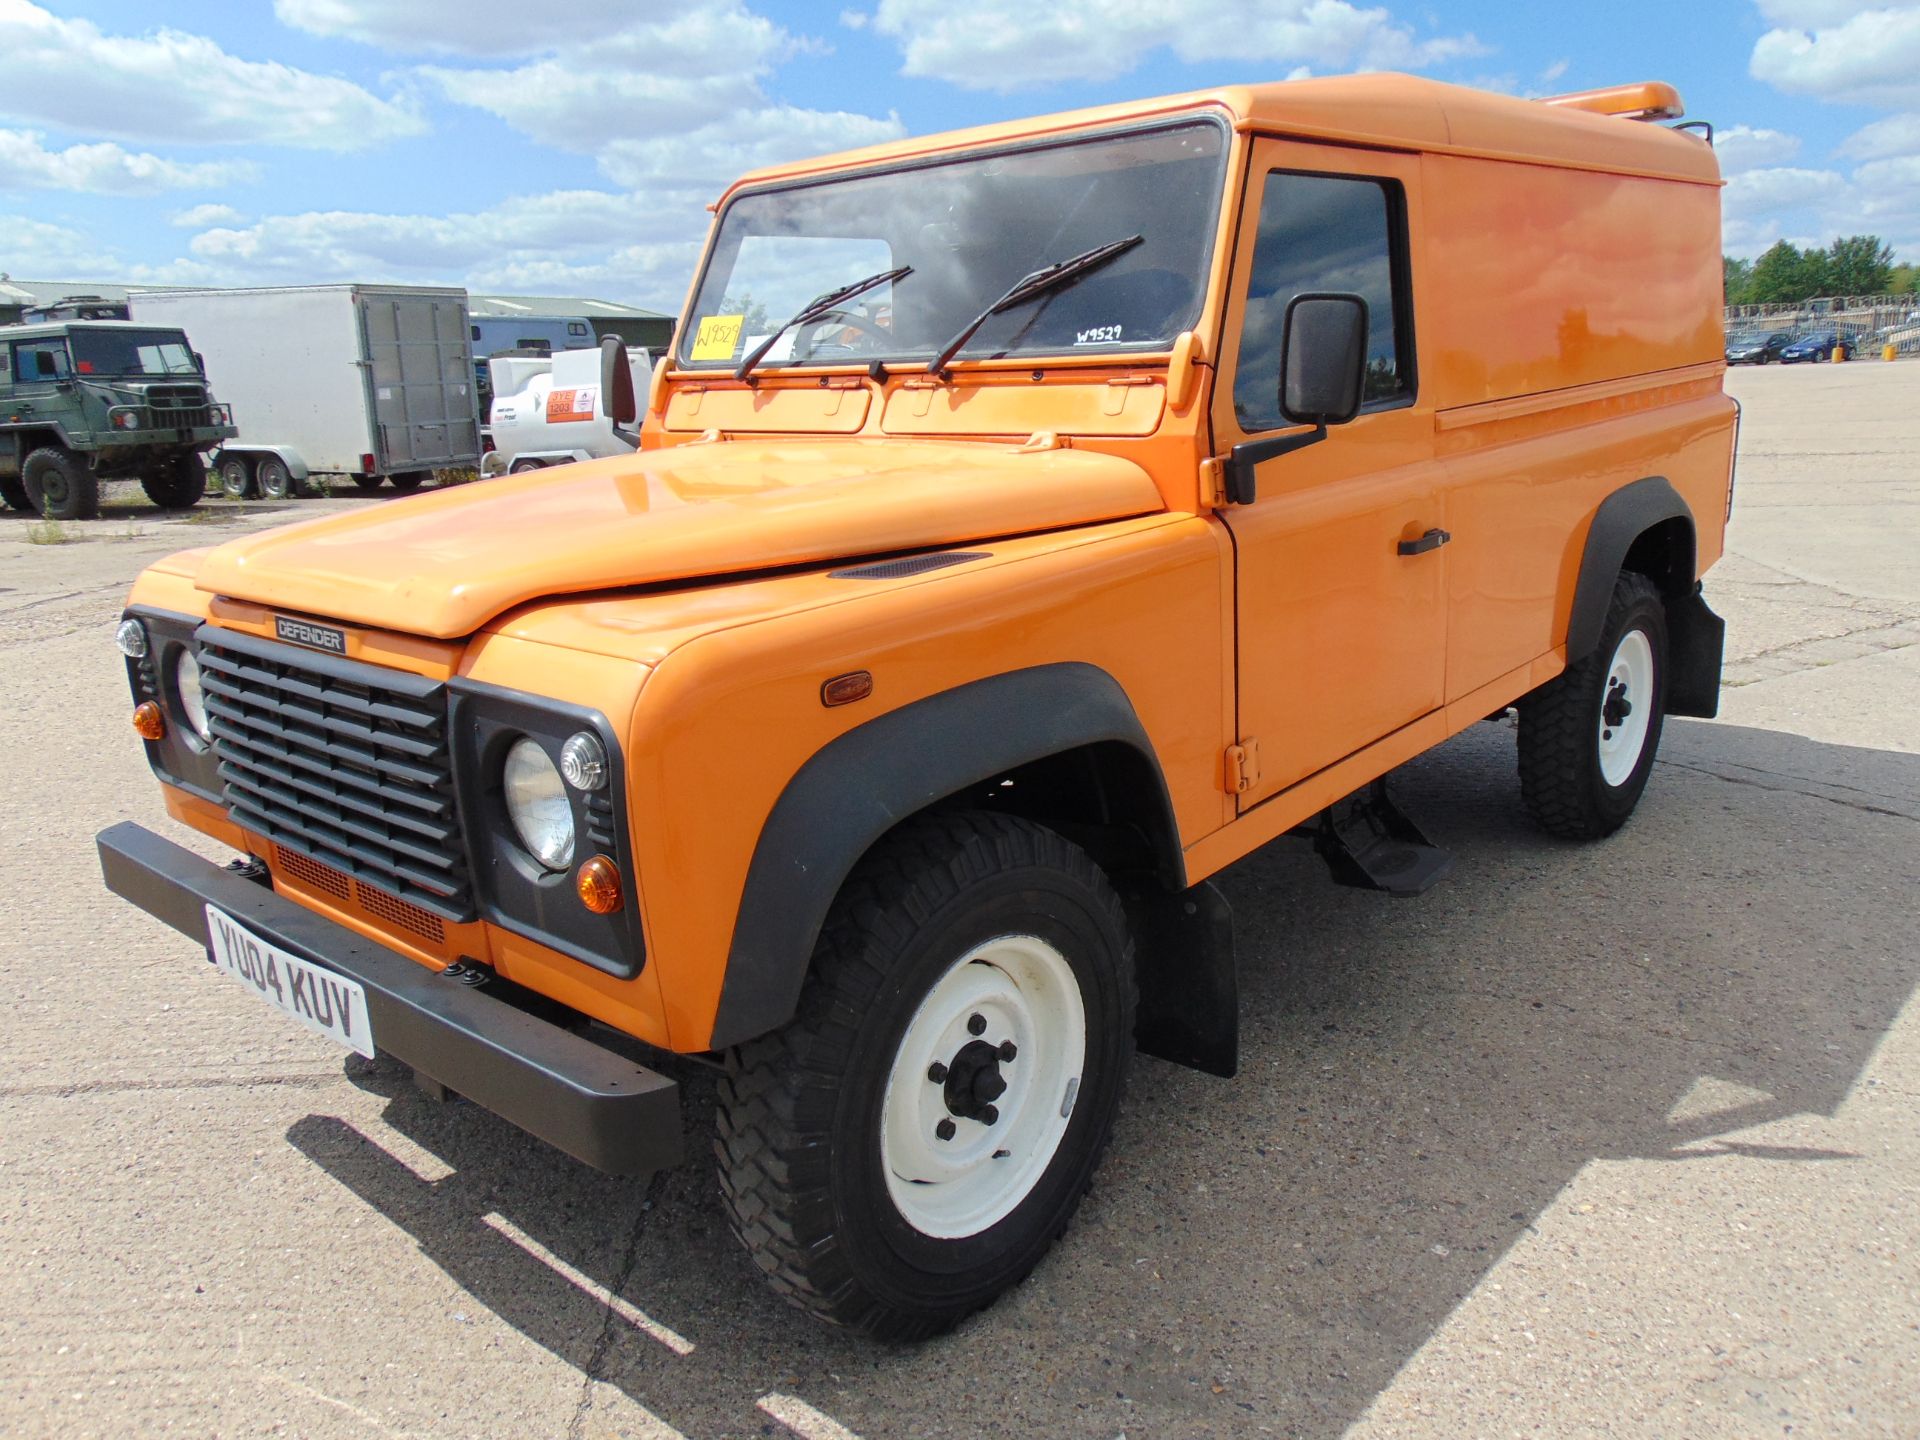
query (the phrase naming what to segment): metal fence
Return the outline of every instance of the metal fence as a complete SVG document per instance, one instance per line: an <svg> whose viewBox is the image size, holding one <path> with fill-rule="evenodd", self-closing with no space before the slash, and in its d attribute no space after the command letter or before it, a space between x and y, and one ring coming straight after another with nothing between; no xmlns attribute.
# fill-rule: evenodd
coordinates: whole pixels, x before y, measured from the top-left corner
<svg viewBox="0 0 1920 1440"><path fill-rule="evenodd" d="M1901 356L1920 356L1920 295L1907 293L1849 297L1826 297L1794 303L1735 305L1725 307L1725 327L1729 336L1780 331L1799 337L1833 332L1857 358L1878 359L1890 343Z"/></svg>

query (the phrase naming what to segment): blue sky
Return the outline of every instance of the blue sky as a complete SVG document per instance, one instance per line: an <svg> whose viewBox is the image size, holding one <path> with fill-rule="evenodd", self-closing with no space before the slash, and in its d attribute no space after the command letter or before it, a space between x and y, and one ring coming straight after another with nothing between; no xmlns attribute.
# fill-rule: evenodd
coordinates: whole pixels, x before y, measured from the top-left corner
<svg viewBox="0 0 1920 1440"><path fill-rule="evenodd" d="M744 167L909 134L1220 83L1395 68L1531 96L1653 77L1671 81L1722 136L1728 250L1750 256L1781 236L1803 243L1870 230L1920 260L1920 0L1698 0L1697 4L1367 3L1363 0L890 0L640 0L556 8L515 0L0 0L0 269L18 278L277 283L343 279L460 282L479 290L590 294L676 312L707 220L703 205Z"/></svg>

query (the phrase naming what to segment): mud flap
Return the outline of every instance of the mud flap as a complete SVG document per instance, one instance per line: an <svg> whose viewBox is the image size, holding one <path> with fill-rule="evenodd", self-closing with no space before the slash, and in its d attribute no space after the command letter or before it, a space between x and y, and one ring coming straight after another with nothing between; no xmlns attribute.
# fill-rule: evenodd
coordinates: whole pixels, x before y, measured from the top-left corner
<svg viewBox="0 0 1920 1440"><path fill-rule="evenodd" d="M1713 719L1717 713L1724 650L1725 622L1708 607L1699 584L1685 598L1667 601L1668 653L1668 673L1666 691L1666 713L1673 715Z"/></svg>
<svg viewBox="0 0 1920 1440"><path fill-rule="evenodd" d="M1139 1050L1162 1059L1229 1079L1237 1072L1238 994L1232 915L1227 900L1211 882L1171 894L1154 891L1135 893L1125 902L1134 933L1140 998L1135 1035Z"/></svg>

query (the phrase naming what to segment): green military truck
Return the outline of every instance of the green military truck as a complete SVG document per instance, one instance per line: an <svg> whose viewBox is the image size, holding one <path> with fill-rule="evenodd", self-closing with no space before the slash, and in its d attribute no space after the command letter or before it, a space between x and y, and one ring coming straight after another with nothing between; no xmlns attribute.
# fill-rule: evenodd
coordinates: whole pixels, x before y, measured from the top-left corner
<svg viewBox="0 0 1920 1440"><path fill-rule="evenodd" d="M210 395L200 360L182 330L119 320L70 319L0 328L0 498L9 507L60 520L93 518L98 512L99 486L108 479L138 479L152 502L168 510L189 508L205 493L206 471L201 454L235 435L230 412Z"/></svg>

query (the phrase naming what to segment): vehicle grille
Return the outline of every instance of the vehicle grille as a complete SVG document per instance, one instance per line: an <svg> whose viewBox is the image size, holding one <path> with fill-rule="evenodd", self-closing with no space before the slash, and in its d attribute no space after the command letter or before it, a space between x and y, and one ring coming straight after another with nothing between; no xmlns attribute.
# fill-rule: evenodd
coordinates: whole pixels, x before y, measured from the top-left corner
<svg viewBox="0 0 1920 1440"><path fill-rule="evenodd" d="M439 682L203 625L197 635L208 719L229 809L235 822L268 838L286 850L309 857L445 919L464 921L473 917L472 893L452 783L444 686Z"/></svg>
<svg viewBox="0 0 1920 1440"><path fill-rule="evenodd" d="M146 394L147 405L153 413L156 428L172 427L185 428L205 427L213 424L205 387L194 385L155 385L148 387Z"/></svg>

